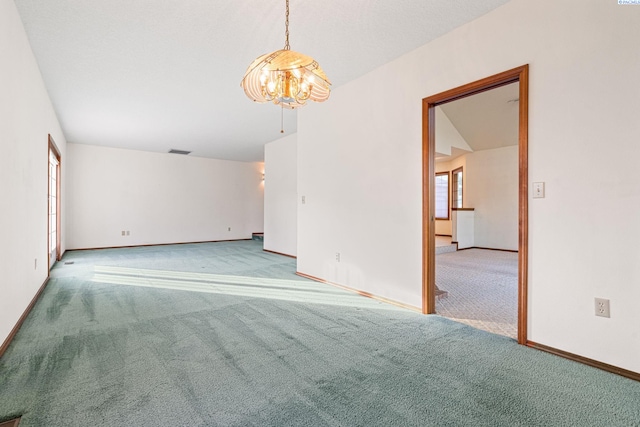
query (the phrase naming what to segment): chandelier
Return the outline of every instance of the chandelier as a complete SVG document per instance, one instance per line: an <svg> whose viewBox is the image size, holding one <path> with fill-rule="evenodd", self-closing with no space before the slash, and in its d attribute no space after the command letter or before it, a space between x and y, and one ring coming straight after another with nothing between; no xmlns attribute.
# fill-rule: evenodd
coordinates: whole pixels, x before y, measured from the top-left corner
<svg viewBox="0 0 640 427"><path fill-rule="evenodd" d="M294 51L290 50L289 39L289 0L286 0L285 30L285 48L258 57L248 68L242 80L241 84L247 96L254 101L260 103L271 102L284 108L294 109L305 105L307 100L322 102L329 98L330 92L330 82L317 62L312 58Z"/></svg>

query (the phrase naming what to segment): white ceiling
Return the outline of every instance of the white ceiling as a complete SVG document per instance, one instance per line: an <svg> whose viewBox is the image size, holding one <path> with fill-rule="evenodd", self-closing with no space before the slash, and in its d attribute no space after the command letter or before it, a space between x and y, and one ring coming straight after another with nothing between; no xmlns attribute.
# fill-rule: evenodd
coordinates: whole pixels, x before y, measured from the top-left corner
<svg viewBox="0 0 640 427"><path fill-rule="evenodd" d="M277 106L256 104L246 98L240 84L247 66L259 55L282 48L284 44L284 0L15 0L62 128L69 142L163 152L173 148L193 151L194 156L246 161L262 160L264 144L280 138L280 110ZM290 39L292 49L314 57L325 71L335 88L492 10L509 0L335 0L313 1L291 0ZM284 111L285 135L296 131L296 111Z"/></svg>
<svg viewBox="0 0 640 427"><path fill-rule="evenodd" d="M516 145L518 144L519 124L519 83L510 84L441 105L440 108L467 143L474 151L478 151ZM450 160L467 152L460 150L456 150L449 156L440 157L439 161Z"/></svg>

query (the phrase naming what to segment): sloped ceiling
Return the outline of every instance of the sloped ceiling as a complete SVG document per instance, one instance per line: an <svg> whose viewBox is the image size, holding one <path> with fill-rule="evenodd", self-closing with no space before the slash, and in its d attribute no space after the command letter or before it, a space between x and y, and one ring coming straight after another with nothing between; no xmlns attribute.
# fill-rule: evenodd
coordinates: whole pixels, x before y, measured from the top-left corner
<svg viewBox="0 0 640 427"><path fill-rule="evenodd" d="M513 83L439 106L473 151L477 151L510 146L518 144L519 121L518 117L519 111L519 83Z"/></svg>
<svg viewBox="0 0 640 427"><path fill-rule="evenodd" d="M62 128L69 142L162 152L172 148L192 151L195 156L245 161L262 160L264 144L280 138L280 110L277 106L256 104L246 98L239 84L247 66L259 55L282 48L284 44L284 0L15 0ZM313 1L291 0L290 31L291 49L313 56L326 72L335 88L452 30L504 4L508 0L335 0ZM296 111L284 111L284 135L296 132Z"/></svg>

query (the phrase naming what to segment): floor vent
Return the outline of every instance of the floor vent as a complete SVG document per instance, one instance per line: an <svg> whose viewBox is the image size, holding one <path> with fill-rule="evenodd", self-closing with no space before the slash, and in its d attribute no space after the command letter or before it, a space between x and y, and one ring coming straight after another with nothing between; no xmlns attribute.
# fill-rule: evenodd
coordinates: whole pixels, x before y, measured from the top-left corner
<svg viewBox="0 0 640 427"><path fill-rule="evenodd" d="M176 154L187 155L191 153L191 151L180 150L176 149L170 149L168 153L172 154Z"/></svg>
<svg viewBox="0 0 640 427"><path fill-rule="evenodd" d="M17 418L12 420L3 422L0 423L0 427L18 427L20 420L20 418Z"/></svg>
<svg viewBox="0 0 640 427"><path fill-rule="evenodd" d="M74 264L74 261L67 261L63 264L68 265L70 265ZM0 427L2 427L1 425Z"/></svg>

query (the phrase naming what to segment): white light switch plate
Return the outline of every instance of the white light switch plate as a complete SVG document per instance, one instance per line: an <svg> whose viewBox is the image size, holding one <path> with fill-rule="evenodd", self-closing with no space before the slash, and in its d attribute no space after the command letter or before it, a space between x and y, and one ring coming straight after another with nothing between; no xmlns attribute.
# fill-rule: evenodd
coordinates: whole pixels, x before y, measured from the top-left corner
<svg viewBox="0 0 640 427"><path fill-rule="evenodd" d="M533 185L533 198L544 198L545 196L545 183L543 182L534 182Z"/></svg>

